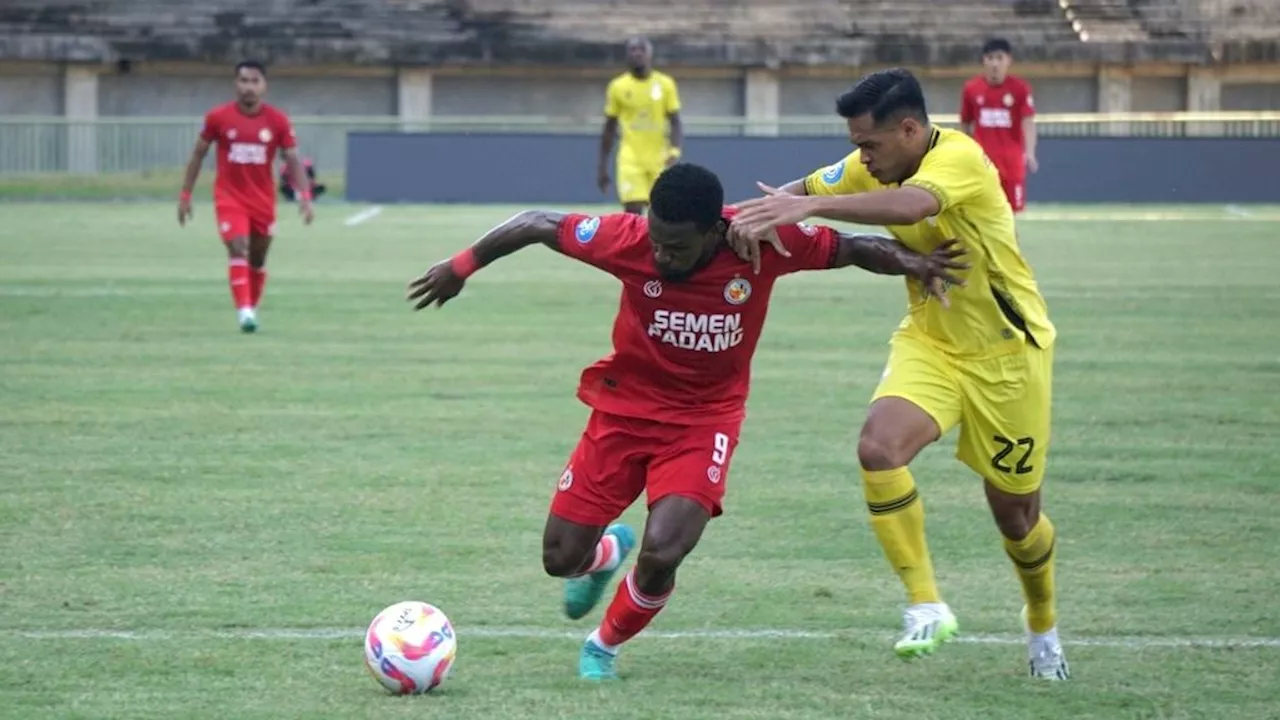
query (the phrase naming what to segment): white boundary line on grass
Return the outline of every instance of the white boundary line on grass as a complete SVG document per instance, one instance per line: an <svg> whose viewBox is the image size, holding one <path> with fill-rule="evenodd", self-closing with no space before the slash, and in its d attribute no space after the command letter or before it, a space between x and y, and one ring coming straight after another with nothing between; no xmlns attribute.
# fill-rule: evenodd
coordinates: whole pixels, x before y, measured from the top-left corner
<svg viewBox="0 0 1280 720"><path fill-rule="evenodd" d="M373 206L349 216L344 222L346 226L351 227L361 224L378 216L384 209L380 206Z"/></svg>
<svg viewBox="0 0 1280 720"><path fill-rule="evenodd" d="M364 630L355 628L245 628L215 630L187 630L183 631L149 630L67 629L41 630L0 630L0 636L15 636L27 639L129 640L146 642L197 639L260 640L353 640L363 637ZM1280 637L1170 636L1065 636L1064 645L1134 649L1165 648L1280 648ZM647 631L640 637L665 640L828 640L857 638L859 633L766 628L762 629L705 629L699 630ZM529 627L486 627L458 628L459 638L582 639L584 631ZM1026 641L1020 634L960 634L953 642L968 644L1022 645Z"/></svg>

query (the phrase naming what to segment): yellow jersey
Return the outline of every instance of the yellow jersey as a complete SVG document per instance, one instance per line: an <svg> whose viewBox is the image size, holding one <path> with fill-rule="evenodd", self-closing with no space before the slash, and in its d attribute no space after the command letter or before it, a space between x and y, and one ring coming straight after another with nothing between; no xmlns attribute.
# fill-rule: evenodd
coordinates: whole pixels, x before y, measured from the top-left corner
<svg viewBox="0 0 1280 720"><path fill-rule="evenodd" d="M669 128L668 117L681 109L677 87L673 78L659 71L651 71L646 78L638 78L629 72L619 75L610 82L607 88L604 112L607 117L617 119L620 127L621 143L619 149L620 156L639 163L655 163L660 167L666 160L669 147L668 132Z"/></svg>
<svg viewBox="0 0 1280 720"><path fill-rule="evenodd" d="M934 128L929 148L916 173L900 185L920 188L935 196L942 210L936 215L914 225L888 227L889 232L907 247L927 255L948 239L959 240L971 268L961 276L967 285L947 288L951 306L948 310L927 295L919 282L908 278L909 312L901 327L918 331L941 349L954 355L979 356L1011 352L1027 342L1048 349L1057 336L1031 269L1020 252L1012 210L1000 184L999 174L976 141L958 130ZM869 175L856 150L838 163L815 171L804 180L807 194L818 196L845 195L898 187L881 183Z"/></svg>

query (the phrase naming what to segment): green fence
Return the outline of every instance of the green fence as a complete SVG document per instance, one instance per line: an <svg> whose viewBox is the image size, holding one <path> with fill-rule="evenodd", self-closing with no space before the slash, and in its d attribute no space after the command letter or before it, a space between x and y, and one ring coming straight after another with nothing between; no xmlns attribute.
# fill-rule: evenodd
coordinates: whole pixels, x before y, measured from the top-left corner
<svg viewBox="0 0 1280 720"><path fill-rule="evenodd" d="M0 175L142 173L180 169L188 158L199 127L199 118L103 118L88 122L57 117L26 117L0 117ZM598 118L511 117L447 117L424 122L405 122L393 117L295 117L294 121L302 150L322 167L336 172L345 166L346 135L349 131L595 134L600 127ZM1191 136L1280 137L1280 112L1247 113L1079 114L1042 115L1037 119L1041 136ZM828 135L838 139L846 132L839 117L788 117L769 122L740 118L685 118L684 125L688 135ZM954 116L937 116L939 123L953 126L959 119Z"/></svg>

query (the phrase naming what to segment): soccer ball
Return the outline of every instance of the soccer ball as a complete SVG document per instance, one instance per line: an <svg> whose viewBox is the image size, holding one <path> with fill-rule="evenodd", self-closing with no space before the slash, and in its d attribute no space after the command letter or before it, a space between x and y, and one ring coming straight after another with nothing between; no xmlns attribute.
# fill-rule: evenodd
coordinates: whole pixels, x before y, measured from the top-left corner
<svg viewBox="0 0 1280 720"><path fill-rule="evenodd" d="M391 692L402 695L425 693L440 685L448 676L455 657L457 644L453 627L444 613L434 606L423 602L405 601L387 607L373 619L365 635L365 665L375 679Z"/></svg>

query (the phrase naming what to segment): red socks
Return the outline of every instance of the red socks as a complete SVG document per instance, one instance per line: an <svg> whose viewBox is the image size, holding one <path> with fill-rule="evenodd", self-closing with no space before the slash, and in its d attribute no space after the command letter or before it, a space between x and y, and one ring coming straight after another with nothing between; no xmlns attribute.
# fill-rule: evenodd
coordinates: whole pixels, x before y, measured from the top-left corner
<svg viewBox="0 0 1280 720"><path fill-rule="evenodd" d="M593 561L581 574L584 575L593 573L603 570L610 570L616 568L620 563L620 549L616 536L606 533L597 544Z"/></svg>
<svg viewBox="0 0 1280 720"><path fill-rule="evenodd" d="M250 270L247 260L240 258L231 258L229 262L228 272L230 289L237 310L253 307L250 283Z"/></svg>
<svg viewBox="0 0 1280 720"><path fill-rule="evenodd" d="M252 306L256 308L260 303L267 278L267 273L265 268L250 268L250 298Z"/></svg>
<svg viewBox="0 0 1280 720"><path fill-rule="evenodd" d="M619 585L614 598L608 608L597 632L600 640L607 650L612 650L641 632L662 609L673 591L674 586L661 596L649 596L640 592L634 585L632 569Z"/></svg>

